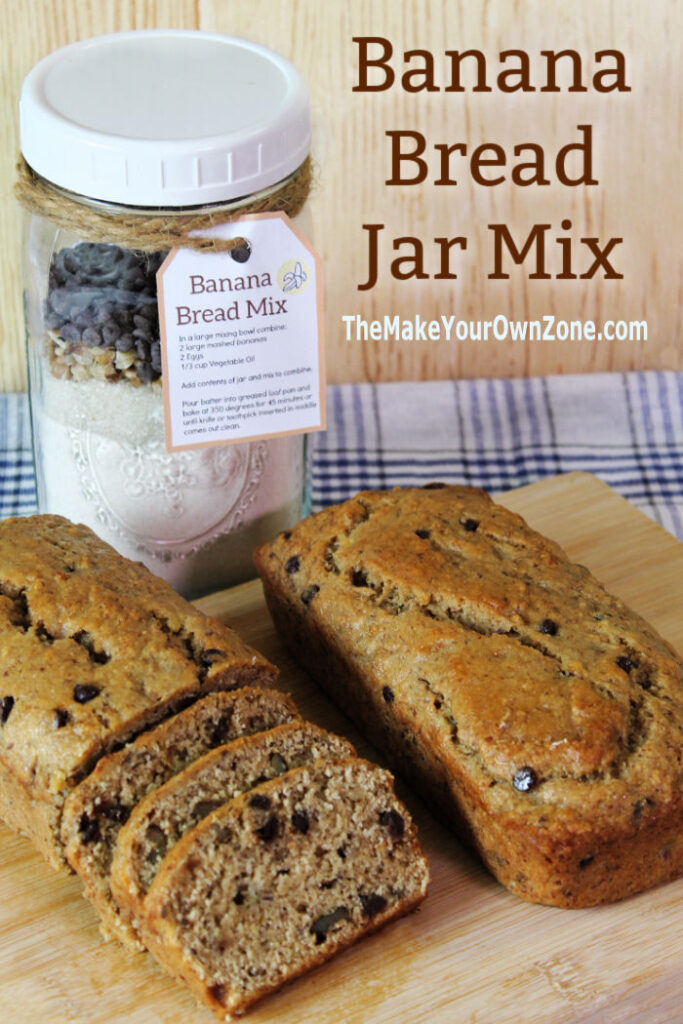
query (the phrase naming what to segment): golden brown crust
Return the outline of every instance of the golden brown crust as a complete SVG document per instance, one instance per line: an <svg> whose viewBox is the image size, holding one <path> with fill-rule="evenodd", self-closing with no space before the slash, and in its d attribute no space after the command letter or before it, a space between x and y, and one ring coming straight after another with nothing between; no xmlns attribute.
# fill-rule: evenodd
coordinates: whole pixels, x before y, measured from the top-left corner
<svg viewBox="0 0 683 1024"><path fill-rule="evenodd" d="M452 823L459 822L498 879L524 898L568 907L608 902L680 874L683 869L681 745L683 730L683 670L673 651L644 621L601 587L585 568L570 563L563 551L480 491L459 487L365 493L310 518L255 553L269 606L284 639L316 677Z"/></svg>
<svg viewBox="0 0 683 1024"><path fill-rule="evenodd" d="M35 799L32 795L29 787L18 781L11 772L0 766L0 819L10 828L20 833L29 839L54 870L65 871L66 867L61 848L55 845L54 837L59 835L60 808L48 801Z"/></svg>
<svg viewBox="0 0 683 1024"><path fill-rule="evenodd" d="M245 645L233 631L200 613L141 565L123 558L88 529L57 516L44 515L3 521L0 530L0 783L22 786L40 813L9 813L7 822L26 831L54 864L61 861L57 829L63 798L78 780L87 774L100 756L204 693L272 680L276 671L266 660Z"/></svg>
<svg viewBox="0 0 683 1024"><path fill-rule="evenodd" d="M165 858L149 891L141 924L146 946L171 975L186 982L194 994L222 1017L243 1013L251 1004L393 919L413 909L425 897L429 874L413 824L393 791L393 781L387 772L356 758L298 767L224 804L183 837Z"/></svg>

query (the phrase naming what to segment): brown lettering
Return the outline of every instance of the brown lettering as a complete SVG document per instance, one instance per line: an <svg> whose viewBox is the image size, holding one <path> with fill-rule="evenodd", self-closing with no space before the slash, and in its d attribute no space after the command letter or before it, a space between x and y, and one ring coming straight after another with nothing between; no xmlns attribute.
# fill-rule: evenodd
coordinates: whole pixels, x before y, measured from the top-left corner
<svg viewBox="0 0 683 1024"><path fill-rule="evenodd" d="M567 144L559 150L556 160L556 172L558 180L566 186L591 185L598 185L598 180L592 177L592 125L578 125L577 129L584 135L583 142ZM567 156L574 151L581 153L583 157L583 166L582 173L577 177L573 179L569 177L566 167Z"/></svg>
<svg viewBox="0 0 683 1024"><path fill-rule="evenodd" d="M486 186L492 186L500 184L505 180L505 175L500 175L494 178L488 179L481 174L481 168L486 166L497 167L505 167L506 161L506 156L502 147L495 144L484 144L477 147L472 154L470 163L472 178L479 184ZM484 157L487 151L491 152L495 155L491 158Z"/></svg>
<svg viewBox="0 0 683 1024"><path fill-rule="evenodd" d="M415 56L424 60L424 68L414 68L403 73L402 80L403 87L407 92L434 91L440 91L439 86L434 83L434 57L430 51L422 49L408 50L404 55L405 62L412 61Z"/></svg>
<svg viewBox="0 0 683 1024"><path fill-rule="evenodd" d="M358 83L354 86L352 91L363 92L375 92L387 90L393 85L395 78L394 72L389 63L393 53L393 47L389 40L383 37L353 37L353 42L358 44L359 52ZM376 68L382 72L382 80L371 85L368 78L368 71L370 67ZM371 59L368 52L370 45L381 47L381 56Z"/></svg>
<svg viewBox="0 0 683 1024"><path fill-rule="evenodd" d="M609 280L614 279L623 279L624 275L615 271L607 257L615 245L619 244L623 242L623 238L612 237L608 242L606 246L602 248L598 245L599 239L595 238L582 238L581 242L587 246L596 258L588 271L580 275L581 279L588 279L593 277L599 268L605 270L604 278Z"/></svg>
<svg viewBox="0 0 683 1024"><path fill-rule="evenodd" d="M445 55L450 61L450 84L446 86L445 91L452 92L463 92L466 88L462 85L460 73L462 62L467 58L474 58L477 66L476 83L472 90L476 92L492 92L491 87L487 85L486 74L486 58L481 50L472 49L463 51L455 51L449 50L445 51Z"/></svg>
<svg viewBox="0 0 683 1024"><path fill-rule="evenodd" d="M522 162L515 165L512 170L511 178L514 184L525 186L533 184L540 185L549 185L551 181L544 175L544 150L539 144L526 143L514 146L514 156L522 155L523 151L528 150L533 153L535 159L531 162ZM529 168L532 172L528 178L522 172Z"/></svg>
<svg viewBox="0 0 683 1024"><path fill-rule="evenodd" d="M412 236L402 236L393 240L393 250L398 250L400 246L412 246L413 252L411 254L394 259L391 264L391 276L400 280L407 280L412 278L423 279L428 278L429 274L424 271L424 260L423 245L419 238ZM402 270L404 264L407 269Z"/></svg>
<svg viewBox="0 0 683 1024"><path fill-rule="evenodd" d="M605 56L614 57L617 66L611 69L607 68L596 72L593 78L593 85L596 91L605 93L611 91L630 92L631 88L626 83L625 77L626 71L624 52L617 50L603 50L597 52L595 56L596 62L600 64ZM605 80L615 79L611 85L605 85Z"/></svg>
<svg viewBox="0 0 683 1024"><path fill-rule="evenodd" d="M490 224L488 229L494 232L494 272L489 274L487 278L496 280L509 279L509 275L503 271L503 244L514 262L517 266L523 263L532 246L536 245L536 268L534 272L527 276L531 279L547 279L552 276L545 271L545 232L552 226L548 224L534 225L521 250L516 247L508 228L506 224Z"/></svg>
<svg viewBox="0 0 683 1024"><path fill-rule="evenodd" d="M560 92L561 88L557 83L556 77L557 65L564 58L569 58L572 64L572 83L567 90L571 92L588 92L587 88L582 84L582 65L581 58L578 52L572 49L558 51L542 50L540 54L546 58L546 84L542 86L540 91L547 92Z"/></svg>
<svg viewBox="0 0 683 1024"><path fill-rule="evenodd" d="M530 63L528 55L524 50L511 50L501 51L499 57L502 62L507 62L509 57L514 57L520 60L520 67L506 69L500 72L497 79L498 88L504 92L523 91L527 92L536 91L530 80Z"/></svg>
<svg viewBox="0 0 683 1024"><path fill-rule="evenodd" d="M420 158L426 148L426 139L420 132L407 130L403 131L390 131L385 132L391 140L391 177L384 182L388 185L412 185L421 183L426 179L428 172L427 162ZM401 165L405 162L417 165L417 170L412 177L402 176ZM403 140L411 140L416 144L412 152L404 153L401 145Z"/></svg>

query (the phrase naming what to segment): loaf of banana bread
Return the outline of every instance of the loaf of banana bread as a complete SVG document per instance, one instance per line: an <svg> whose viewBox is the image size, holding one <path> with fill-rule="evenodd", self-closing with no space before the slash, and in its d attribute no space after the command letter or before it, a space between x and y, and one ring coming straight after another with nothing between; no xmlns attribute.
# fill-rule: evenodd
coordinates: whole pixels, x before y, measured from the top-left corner
<svg viewBox="0 0 683 1024"><path fill-rule="evenodd" d="M90 772L100 757L204 694L245 685L273 682L275 669L228 628L204 616L140 564L124 559L88 529L57 516L39 515L0 522L0 815L8 825L27 834L53 866L64 864L59 827L64 801L71 789Z"/></svg>
<svg viewBox="0 0 683 1024"><path fill-rule="evenodd" d="M568 908L610 902L677 876L683 871L683 668L675 652L645 621L608 593L584 567L571 563L562 550L478 489L433 484L426 488L368 492L314 515L256 551L255 559L270 609L283 639L301 662L451 825L475 847L494 875L513 892L530 900Z"/></svg>

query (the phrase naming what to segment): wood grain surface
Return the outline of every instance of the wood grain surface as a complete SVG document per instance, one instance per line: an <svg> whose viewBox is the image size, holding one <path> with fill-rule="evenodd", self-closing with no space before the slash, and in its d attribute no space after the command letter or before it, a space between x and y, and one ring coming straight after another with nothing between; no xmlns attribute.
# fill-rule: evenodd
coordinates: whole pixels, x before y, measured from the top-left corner
<svg viewBox="0 0 683 1024"><path fill-rule="evenodd" d="M392 925L260 1004L247 1018L253 1024L302 1024L542 1024L682 1024L681 986L683 967L682 880L608 907L571 911L526 904L498 885L402 784L399 789L415 816L431 866L432 882L422 910ZM198 1008L185 990L162 974L146 954L133 955L99 938L95 913L81 897L77 880L53 874L26 841L0 826L0 1019L17 1024L210 1024L211 1013ZM683 650L683 546L591 475L573 474L537 483L502 496L503 503L526 516L530 524L562 543L572 557L588 565L607 586L650 620L679 651ZM364 755L382 760L283 653L265 609L259 582L204 598L199 606L231 624L282 668L281 686L293 692L303 712L320 724L349 735Z"/></svg>
<svg viewBox="0 0 683 1024"><path fill-rule="evenodd" d="M683 35L683 6L666 0L573 0L372 0L130 0L124 4L108 0L1 0L2 114L0 121L0 209L3 243L0 249L0 389L25 387L20 269L20 216L10 192L18 143L17 103L22 78L38 59L62 44L103 32L150 27L199 28L247 37L279 50L301 69L310 85L319 182L311 201L316 241L325 265L327 358L330 381L496 376L618 369L683 367L680 329L682 274L679 163L683 126L679 73ZM399 74L403 49L422 48L433 51L440 79L444 77L444 49L480 48L487 56L494 82L500 50L522 47L531 55L534 81L543 83L541 49L575 48L585 60L584 78L590 81L598 48L619 48L626 54L629 93L488 93L404 92L397 88L377 94L354 93L357 57L353 36L381 35L393 42ZM431 143L499 143L510 153L516 142L539 142L551 157L560 146L577 138L576 125L594 125L596 188L567 188L557 184L523 189L508 183L490 189L473 183L464 165L456 187L387 187L388 159L387 130L420 129ZM566 319L648 319L648 341L347 342L343 337L343 314L428 318L454 314L460 319L534 318L549 314ZM509 281L488 281L492 253L488 223L507 223L515 239L524 238L534 223L550 223L554 239L563 218L571 219L574 244L582 236L625 239L614 255L624 280L531 281L516 268ZM437 236L465 235L469 242L456 281L394 281L385 270L373 291L357 291L366 274L365 223L386 223L386 237L416 235L428 243L428 272L437 270L430 240Z"/></svg>

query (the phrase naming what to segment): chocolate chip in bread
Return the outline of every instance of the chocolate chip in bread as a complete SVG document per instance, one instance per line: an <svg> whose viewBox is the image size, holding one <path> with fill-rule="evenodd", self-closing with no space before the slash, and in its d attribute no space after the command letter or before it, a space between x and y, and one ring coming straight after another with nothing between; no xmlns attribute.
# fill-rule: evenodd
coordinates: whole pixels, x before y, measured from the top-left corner
<svg viewBox="0 0 683 1024"><path fill-rule="evenodd" d="M141 923L145 944L171 975L182 976L197 997L220 1015L241 1013L256 1000L327 959L362 936L415 907L425 896L429 873L408 814L394 793L390 774L357 758L296 767L221 806L181 839L163 861L148 892Z"/></svg>
<svg viewBox="0 0 683 1024"><path fill-rule="evenodd" d="M92 770L99 757L206 693L246 685L272 683L276 670L228 628L201 613L140 564L122 558L89 529L52 514L0 521L0 815L8 825L29 835L43 855L56 867L64 864L59 835L62 804L69 791Z"/></svg>
<svg viewBox="0 0 683 1024"><path fill-rule="evenodd" d="M121 917L110 887L110 868L119 832L140 800L207 752L238 737L261 731L298 718L293 702L283 694L264 688L245 687L237 690L212 694L202 699L100 760L94 771L69 794L64 805L61 834L68 862L82 878L85 894L100 913L104 937L115 937L135 948L141 948L135 930Z"/></svg>
<svg viewBox="0 0 683 1024"><path fill-rule="evenodd" d="M309 722L295 721L236 739L202 756L141 800L118 835L111 868L111 886L114 899L126 919L133 922L142 914L145 896L163 859L179 839L219 806L252 787L302 764L353 756L354 750L348 741L325 731Z"/></svg>

